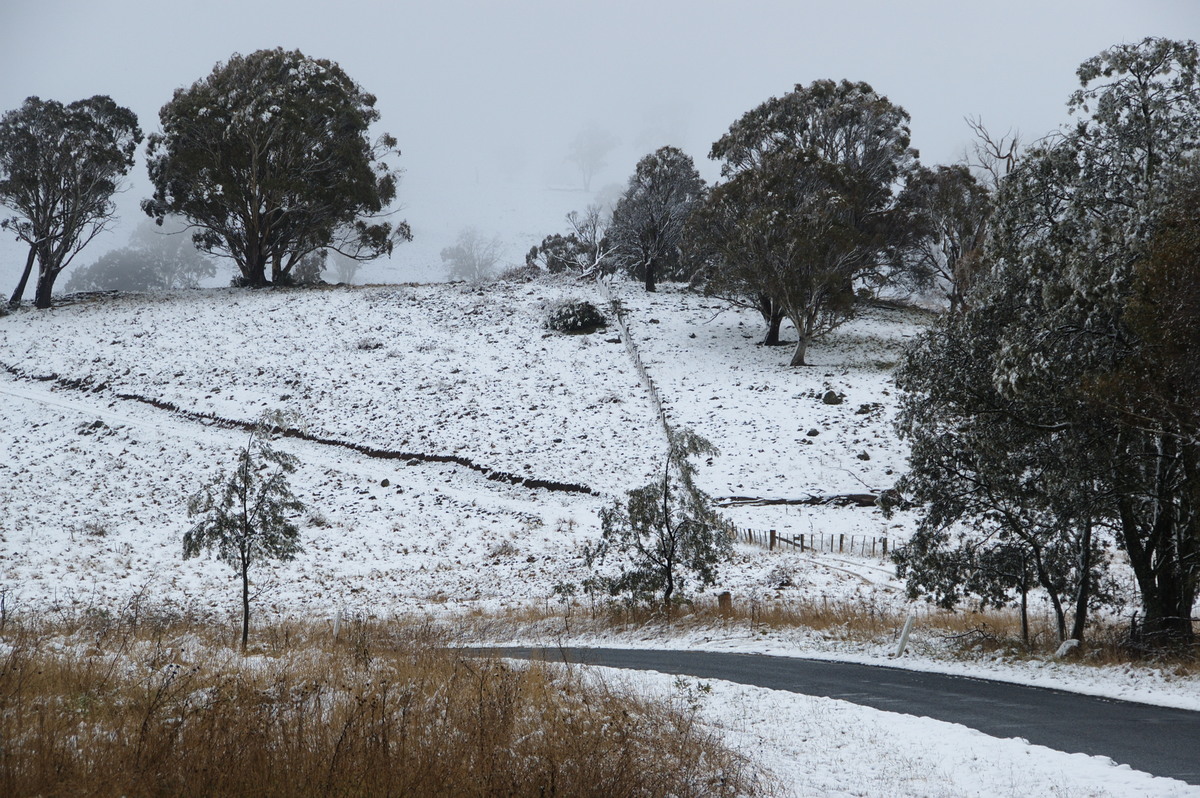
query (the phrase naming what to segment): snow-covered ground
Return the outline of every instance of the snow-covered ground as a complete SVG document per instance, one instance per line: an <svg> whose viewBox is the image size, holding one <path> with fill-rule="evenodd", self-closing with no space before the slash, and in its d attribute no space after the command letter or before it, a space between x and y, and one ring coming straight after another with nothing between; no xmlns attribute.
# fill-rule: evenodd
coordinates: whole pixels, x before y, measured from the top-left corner
<svg viewBox="0 0 1200 798"><path fill-rule="evenodd" d="M963 726L927 718L880 711L839 700L795 694L715 680L683 679L662 674L621 672L599 668L608 680L686 706L697 706L702 720L774 776L781 796L804 798L811 796L879 796L883 798L1025 798L1034 794L1064 798L1131 798L1135 796L1200 796L1200 789L1172 779L1158 778L1115 764L1107 758L1065 753L1017 739L998 739Z"/></svg>
<svg viewBox="0 0 1200 798"><path fill-rule="evenodd" d="M580 549L597 535L597 509L656 472L664 440L647 392L614 326L589 336L552 335L540 326L549 302L570 296L605 302L595 285L548 280L529 284L385 286L283 292L213 289L166 296L126 296L67 304L43 313L28 308L0 319L0 585L8 610L40 607L113 608L137 598L231 618L237 611L234 574L220 562L180 559L188 496L231 463L247 432L203 417L250 422L272 408L298 413L311 440L280 440L303 463L291 482L311 508L302 530L305 551L292 563L265 563L253 573L258 618L426 613L442 616L550 601L554 585L587 577ZM761 320L710 299L668 289L649 296L630 283L612 286L627 311L629 330L673 424L693 427L723 452L700 468L700 484L716 497L797 498L885 490L903 467L904 449L892 433L893 391L889 374L905 338L916 334L925 318L915 311L870 310L810 349L811 368L788 369L788 349L760 347ZM765 697L750 688L720 687L709 703L742 725L733 740L765 735L760 707L773 702L799 725L765 747L780 750L804 738L840 739L854 725L858 739L887 749L889 776L877 777L871 760L840 761L837 783L809 781L797 794L1016 794L1032 783L1067 795L1182 794L1173 786L1125 787L1108 765L1018 765L1053 755L959 730L918 734L917 721L801 697ZM769 602L799 596L861 601L903 614L908 608L890 565L878 556L767 550L741 544L716 590L730 590L738 602ZM949 660L938 641L918 631L905 662L912 667L969 673L1200 709L1196 679L1145 669L1100 669L1059 663ZM650 630L620 645L696 647L885 662L891 641L852 644L815 632L766 632L743 625L694 631ZM904 540L912 518L885 519L875 508L741 505L728 511L739 526L791 536L818 532ZM593 493L556 491L487 478L492 471L527 479L584 485ZM387 453L463 458L476 466L374 456L341 443ZM966 737L979 761L1014 763L984 769L947 741ZM932 772L952 774L953 790L929 791ZM828 390L845 397L840 405L821 401ZM908 761L917 777L894 775Z"/></svg>
<svg viewBox="0 0 1200 798"><path fill-rule="evenodd" d="M327 442L282 441L304 464L293 481L316 515L304 532L307 551L292 564L264 564L257 577L272 610L312 613L343 604L385 614L437 604L483 601L495 605L546 598L556 582L582 579L581 545L596 535L596 510L612 498L647 481L659 465L664 437L638 375L614 327L590 336L551 335L540 326L548 303L567 295L603 301L593 285L553 281L528 285L406 286L285 292L198 291L172 295L119 297L14 314L0 322L4 450L3 576L22 600L121 601L139 592L213 609L225 606L232 577L219 563L179 560L187 497L230 462L247 434L148 403L245 423L274 408L296 412L309 435ZM787 370L785 352L752 346L743 313L718 313L712 302L679 293L651 299L629 286L617 286L630 312L630 327L674 423L696 427L724 452L700 470L703 484L714 495L802 496L885 488L903 453L887 436L887 374L865 357L820 370ZM778 569L796 571L796 582L824 591L896 590L881 560L831 556L775 556L747 547L720 587L742 595L774 589ZM794 532L842 532L902 536L902 525L864 508L791 508L738 507L729 511L740 526ZM336 445L339 441L391 452L462 457L486 470L589 487L596 495L516 487L462 466L381 459ZM868 316L847 328L845 341L911 327L911 321ZM812 397L828 384L856 396L835 407ZM872 460L859 460L857 439L872 441ZM689 353L693 333L708 344Z"/></svg>

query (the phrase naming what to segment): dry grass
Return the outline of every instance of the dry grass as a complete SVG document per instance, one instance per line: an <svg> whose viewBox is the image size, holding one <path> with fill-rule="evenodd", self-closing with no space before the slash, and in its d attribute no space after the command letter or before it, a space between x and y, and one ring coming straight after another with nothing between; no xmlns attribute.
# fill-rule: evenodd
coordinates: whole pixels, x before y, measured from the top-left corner
<svg viewBox="0 0 1200 798"><path fill-rule="evenodd" d="M880 604L855 598L767 595L734 601L731 610L722 611L714 600L702 599L673 609L669 615L660 609L617 602L600 602L590 606L577 602L568 605L557 599L498 614L475 612L455 621L459 633L475 639L490 640L548 637L567 640L574 636L629 633L644 637L648 629L667 625L675 632L743 628L755 633L789 630L811 630L831 639L862 643L895 643L911 609L917 615L913 642L930 654L963 658L999 653L1012 658L1050 657L1060 645L1051 613L1031 613L1029 645L1022 640L1020 615L1016 609L944 610L928 605ZM1178 675L1200 674L1200 649L1164 651L1141 649L1129 646L1127 626L1119 619L1095 615L1089 623L1086 642L1069 656L1072 661L1095 666L1149 665L1169 667Z"/></svg>
<svg viewBox="0 0 1200 798"><path fill-rule="evenodd" d="M566 668L458 657L444 648L445 638L422 624L345 623L338 634L308 624L285 624L261 630L253 655L243 658L229 647L228 629L181 618L114 618L102 614L68 620L9 618L0 633L0 795L11 796L401 796L749 796L763 791L745 760L727 750L695 721L695 708L650 703Z"/></svg>

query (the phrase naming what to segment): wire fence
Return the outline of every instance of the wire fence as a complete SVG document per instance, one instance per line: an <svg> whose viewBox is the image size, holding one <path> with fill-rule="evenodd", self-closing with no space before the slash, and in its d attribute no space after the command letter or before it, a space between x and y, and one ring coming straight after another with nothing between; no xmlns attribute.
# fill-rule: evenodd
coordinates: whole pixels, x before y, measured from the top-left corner
<svg viewBox="0 0 1200 798"><path fill-rule="evenodd" d="M735 537L738 541L760 546L773 550L787 548L800 551L814 551L887 558L889 551L889 539L885 536L879 537L862 534L828 533L802 533L788 537L780 534L775 530L757 530L749 528L737 528Z"/></svg>

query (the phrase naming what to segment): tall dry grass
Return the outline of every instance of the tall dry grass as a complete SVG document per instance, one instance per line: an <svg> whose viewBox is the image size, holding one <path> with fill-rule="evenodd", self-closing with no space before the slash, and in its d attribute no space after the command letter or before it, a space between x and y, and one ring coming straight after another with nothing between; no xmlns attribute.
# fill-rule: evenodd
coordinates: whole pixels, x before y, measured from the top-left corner
<svg viewBox="0 0 1200 798"><path fill-rule="evenodd" d="M0 796L51 796L721 796L752 795L764 791L747 761L726 749L695 720L696 709L681 703L651 703L568 668L460 657L446 650L440 635L423 625L350 623L335 638L330 630L300 623L263 630L256 653L244 658L230 649L227 630L183 618L131 623L105 617L72 621L9 618L0 633Z"/></svg>
<svg viewBox="0 0 1200 798"><path fill-rule="evenodd" d="M483 641L538 639L566 644L573 638L632 633L642 638L658 629L662 634L733 631L756 634L790 630L810 630L830 639L861 643L894 643L911 611L917 616L911 646L936 656L970 658L981 653L1000 653L1016 659L1052 656L1060 645L1054 619L1048 608L1030 613L1028 644L1023 637L1020 614L1016 609L1000 608L944 610L931 605L865 600L854 597L767 594L734 599L730 608L722 610L714 599L698 599L665 612L660 608L615 601L567 602L556 599L496 613L474 612L455 619L454 627L463 638ZM1170 666L1178 676L1200 673L1200 647L1156 651L1130 645L1127 620L1096 613L1090 620L1084 644L1071 654L1072 661L1100 667L1123 665Z"/></svg>

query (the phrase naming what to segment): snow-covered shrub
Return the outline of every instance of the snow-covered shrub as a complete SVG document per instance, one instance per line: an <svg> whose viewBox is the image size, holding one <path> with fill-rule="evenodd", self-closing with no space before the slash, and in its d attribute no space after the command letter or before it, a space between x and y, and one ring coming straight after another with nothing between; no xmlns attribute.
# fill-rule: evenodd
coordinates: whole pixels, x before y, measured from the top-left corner
<svg viewBox="0 0 1200 798"><path fill-rule="evenodd" d="M501 272L496 279L499 281L513 283L528 283L541 277L544 273L537 265L522 265L512 267Z"/></svg>
<svg viewBox="0 0 1200 798"><path fill-rule="evenodd" d="M567 299L553 304L549 308L545 322L545 328L555 331L566 333L590 333L601 327L606 326L606 319L594 305L588 301L576 299Z"/></svg>

